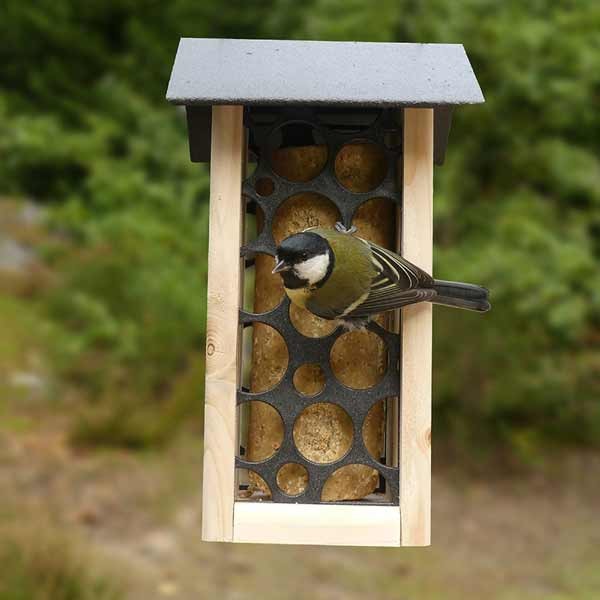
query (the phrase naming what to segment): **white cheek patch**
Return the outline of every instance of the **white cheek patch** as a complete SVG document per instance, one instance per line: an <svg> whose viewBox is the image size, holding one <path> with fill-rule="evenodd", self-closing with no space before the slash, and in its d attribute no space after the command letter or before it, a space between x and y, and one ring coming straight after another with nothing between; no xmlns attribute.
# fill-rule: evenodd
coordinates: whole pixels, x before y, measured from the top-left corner
<svg viewBox="0 0 600 600"><path fill-rule="evenodd" d="M328 270L330 260L328 254L321 254L295 265L294 270L300 279L308 281L309 285L314 285L324 279Z"/></svg>

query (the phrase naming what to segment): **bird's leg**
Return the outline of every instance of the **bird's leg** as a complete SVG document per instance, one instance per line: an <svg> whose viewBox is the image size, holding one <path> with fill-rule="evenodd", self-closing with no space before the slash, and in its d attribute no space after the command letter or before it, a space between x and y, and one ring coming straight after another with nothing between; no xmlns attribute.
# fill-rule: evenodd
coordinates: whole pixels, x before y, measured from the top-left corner
<svg viewBox="0 0 600 600"><path fill-rule="evenodd" d="M337 321L343 328L346 331L365 330L367 326L371 320L371 317L356 317L351 319L338 319Z"/></svg>
<svg viewBox="0 0 600 600"><path fill-rule="evenodd" d="M347 229L341 222L336 222L335 227L336 231L341 232L339 233L351 234L355 233L357 230L356 226L352 225L351 227Z"/></svg>

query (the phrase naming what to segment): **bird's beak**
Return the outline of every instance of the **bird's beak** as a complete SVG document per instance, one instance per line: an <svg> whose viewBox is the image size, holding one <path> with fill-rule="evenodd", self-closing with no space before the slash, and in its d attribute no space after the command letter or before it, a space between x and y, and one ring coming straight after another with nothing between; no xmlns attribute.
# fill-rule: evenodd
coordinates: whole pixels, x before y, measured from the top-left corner
<svg viewBox="0 0 600 600"><path fill-rule="evenodd" d="M272 274L279 273L283 271L291 270L291 266L286 264L284 260L279 260L272 271Z"/></svg>

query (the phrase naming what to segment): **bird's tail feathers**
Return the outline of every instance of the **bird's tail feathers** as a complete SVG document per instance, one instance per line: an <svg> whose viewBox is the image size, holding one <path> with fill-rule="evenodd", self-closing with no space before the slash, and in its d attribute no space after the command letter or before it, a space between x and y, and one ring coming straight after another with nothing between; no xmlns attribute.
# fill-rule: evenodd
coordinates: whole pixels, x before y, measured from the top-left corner
<svg viewBox="0 0 600 600"><path fill-rule="evenodd" d="M436 304L456 307L481 312L487 312L491 307L489 300L489 293L487 289L477 285L439 280L435 280L432 288L438 293L431 301Z"/></svg>

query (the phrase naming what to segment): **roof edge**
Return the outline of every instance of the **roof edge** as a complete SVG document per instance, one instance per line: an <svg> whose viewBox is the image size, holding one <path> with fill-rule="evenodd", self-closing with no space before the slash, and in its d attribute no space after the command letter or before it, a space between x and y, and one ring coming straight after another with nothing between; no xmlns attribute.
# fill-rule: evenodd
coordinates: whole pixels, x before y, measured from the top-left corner
<svg viewBox="0 0 600 600"><path fill-rule="evenodd" d="M166 94L166 100L172 104L198 106L224 104L263 105L283 106L288 105L366 107L444 107L484 103L484 99L463 44L386 42L193 38L181 38L178 47ZM289 65L289 72L297 73L293 78L283 77ZM269 69L264 69L265 60L269 61Z"/></svg>

